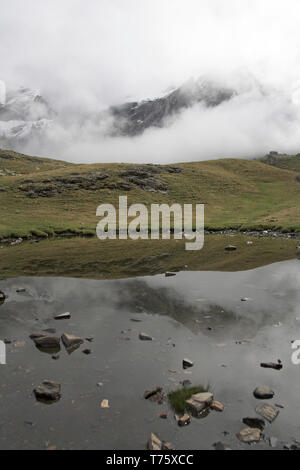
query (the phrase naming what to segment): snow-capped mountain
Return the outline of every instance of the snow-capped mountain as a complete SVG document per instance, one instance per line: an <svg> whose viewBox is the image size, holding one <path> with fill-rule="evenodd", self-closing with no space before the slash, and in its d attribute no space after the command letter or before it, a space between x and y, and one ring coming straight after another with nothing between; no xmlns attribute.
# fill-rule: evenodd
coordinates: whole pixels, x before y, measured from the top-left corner
<svg viewBox="0 0 300 470"><path fill-rule="evenodd" d="M1 146L8 146L13 148L17 144L27 141L33 136L42 136L43 132L48 129L55 116L54 112L46 101L36 92L27 88L21 88L16 91L8 91L6 97L4 104L0 105L0 142Z"/></svg>
<svg viewBox="0 0 300 470"><path fill-rule="evenodd" d="M167 120L174 119L182 111L198 103L200 103L207 107L215 107L237 95L235 90L208 79L202 78L197 80L191 79L178 88L162 97L152 100L137 102L126 103L122 105L112 107L108 110L114 118L114 133L118 134L131 136L140 134L150 127L162 127L167 124Z"/></svg>

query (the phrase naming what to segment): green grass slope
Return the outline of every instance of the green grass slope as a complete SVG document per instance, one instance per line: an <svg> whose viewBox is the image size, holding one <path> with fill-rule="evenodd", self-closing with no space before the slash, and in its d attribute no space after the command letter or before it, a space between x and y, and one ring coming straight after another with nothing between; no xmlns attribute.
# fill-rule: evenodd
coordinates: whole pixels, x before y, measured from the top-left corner
<svg viewBox="0 0 300 470"><path fill-rule="evenodd" d="M147 181L160 189L153 191L146 190L123 175L137 165L117 164L75 165L60 161L26 156L12 152L0 151L0 239L5 237L38 235L43 236L70 231L77 233L94 234L97 223L96 209L99 204L110 203L117 206L119 195L127 195L129 203L144 203L148 205L152 203L205 203L205 220L206 228L278 229L300 231L300 180L295 171L281 169L256 160L226 159L195 163L177 164L176 169L181 168L182 172L174 171L167 166L156 166L138 165L144 171L149 172L152 168L154 173Z"/></svg>

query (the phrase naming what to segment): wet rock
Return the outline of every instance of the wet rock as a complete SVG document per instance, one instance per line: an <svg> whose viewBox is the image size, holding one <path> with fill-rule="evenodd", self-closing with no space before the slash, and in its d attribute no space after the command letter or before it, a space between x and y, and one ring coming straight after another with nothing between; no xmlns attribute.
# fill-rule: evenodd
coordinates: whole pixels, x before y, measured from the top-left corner
<svg viewBox="0 0 300 470"><path fill-rule="evenodd" d="M16 291L18 293L25 293L26 291L26 289L21 287L19 288L17 288Z"/></svg>
<svg viewBox="0 0 300 470"><path fill-rule="evenodd" d="M277 417L279 413L279 410L274 407L274 406L266 404L262 404L256 408L256 412L270 423L272 423Z"/></svg>
<svg viewBox="0 0 300 470"><path fill-rule="evenodd" d="M4 302L6 298L6 296L1 290L0 292L0 304Z"/></svg>
<svg viewBox="0 0 300 470"><path fill-rule="evenodd" d="M215 411L222 412L224 411L224 405L221 403L217 401L213 401L210 406L211 409Z"/></svg>
<svg viewBox="0 0 300 470"><path fill-rule="evenodd" d="M43 335L38 337L32 338L38 348L47 350L48 348L49 350L56 349L60 349L60 338L58 337L47 336Z"/></svg>
<svg viewBox="0 0 300 470"><path fill-rule="evenodd" d="M73 335L67 334L63 334L61 338L64 345L67 350L68 351L70 351L79 348L84 342L82 338Z"/></svg>
<svg viewBox="0 0 300 470"><path fill-rule="evenodd" d="M167 419L168 415L167 411L161 411L163 412L159 413L158 417L162 419Z"/></svg>
<svg viewBox="0 0 300 470"><path fill-rule="evenodd" d="M87 355L91 355L92 352L91 349L85 349L84 351L83 349L83 354Z"/></svg>
<svg viewBox="0 0 300 470"><path fill-rule="evenodd" d="M157 451L162 450L162 445L163 447L162 441L153 433L151 433L147 444L147 449Z"/></svg>
<svg viewBox="0 0 300 470"><path fill-rule="evenodd" d="M152 390L144 392L144 397L146 400L150 400L157 403L162 404L164 400L165 397L163 391L161 387L158 387Z"/></svg>
<svg viewBox="0 0 300 470"><path fill-rule="evenodd" d="M57 353L56 355L52 355L52 359L56 361L59 360L60 357Z"/></svg>
<svg viewBox="0 0 300 470"><path fill-rule="evenodd" d="M28 337L33 340L43 337L44 337L48 336L43 333L39 332L34 332L36 333L33 333Z"/></svg>
<svg viewBox="0 0 300 470"><path fill-rule="evenodd" d="M110 408L109 401L106 399L104 399L101 404L101 408L104 409L108 409Z"/></svg>
<svg viewBox="0 0 300 470"><path fill-rule="evenodd" d="M184 414L183 416L179 418L178 423L179 426L182 427L187 425L190 424L191 418L188 414Z"/></svg>
<svg viewBox="0 0 300 470"><path fill-rule="evenodd" d="M243 423L247 426L251 428L256 428L261 430L262 431L263 431L265 426L265 422L261 419L257 418L253 418L247 417L243 419Z"/></svg>
<svg viewBox="0 0 300 470"><path fill-rule="evenodd" d="M278 362L279 363L262 363L259 365L263 368L271 368L276 370L280 370L284 367L283 366L282 364Z"/></svg>
<svg viewBox="0 0 300 470"><path fill-rule="evenodd" d="M236 251L237 249L237 247L232 245L229 245L225 247L225 251Z"/></svg>
<svg viewBox="0 0 300 470"><path fill-rule="evenodd" d="M54 317L55 320L64 320L69 319L71 318L71 314L69 312L65 312L67 313L60 314Z"/></svg>
<svg viewBox="0 0 300 470"><path fill-rule="evenodd" d="M259 442L259 441L261 437L261 430L257 428L245 428L237 434L237 437L241 442L250 444L252 443Z"/></svg>
<svg viewBox="0 0 300 470"><path fill-rule="evenodd" d="M44 380L42 384L35 388L34 391L35 396L38 401L47 402L54 402L58 401L61 397L61 387L60 383L47 380Z"/></svg>
<svg viewBox="0 0 300 470"><path fill-rule="evenodd" d="M213 447L214 447L216 451L221 451L232 450L226 443L220 442L218 442L213 445Z"/></svg>
<svg viewBox="0 0 300 470"><path fill-rule="evenodd" d="M148 399L152 397L156 394L161 392L162 391L162 387L157 387L154 389L149 391L145 391L144 396L145 399Z"/></svg>
<svg viewBox="0 0 300 470"><path fill-rule="evenodd" d="M145 333L140 333L139 335L139 339L142 341L153 341L153 338L147 334Z"/></svg>
<svg viewBox="0 0 300 470"><path fill-rule="evenodd" d="M274 397L274 393L272 389L271 391L271 388L267 386L260 386L256 388L253 393L255 398L260 399L270 399Z"/></svg>
<svg viewBox="0 0 300 470"><path fill-rule="evenodd" d="M213 400L213 394L209 392L204 392L206 393L200 393L193 395L190 399L186 400L186 404L188 408L192 413L193 415L194 416L198 417L203 411L210 407L211 404Z"/></svg>
<svg viewBox="0 0 300 470"><path fill-rule="evenodd" d="M12 341L8 339L5 338L4 340L4 344L8 345L12 344Z"/></svg>
<svg viewBox="0 0 300 470"><path fill-rule="evenodd" d="M87 341L91 343L94 341L94 337L90 336L91 337L87 337L86 340Z"/></svg>
<svg viewBox="0 0 300 470"><path fill-rule="evenodd" d="M174 272L166 272L165 275L165 277L172 277L176 276L176 273Z"/></svg>
<svg viewBox="0 0 300 470"><path fill-rule="evenodd" d="M186 358L184 359L183 360L183 369L192 368L194 365L194 363L190 360Z"/></svg>

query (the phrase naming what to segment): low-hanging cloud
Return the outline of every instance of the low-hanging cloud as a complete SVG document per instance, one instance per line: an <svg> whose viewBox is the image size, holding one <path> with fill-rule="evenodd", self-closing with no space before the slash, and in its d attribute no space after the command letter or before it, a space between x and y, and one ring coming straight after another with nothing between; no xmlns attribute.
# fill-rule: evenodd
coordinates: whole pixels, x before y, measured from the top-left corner
<svg viewBox="0 0 300 470"><path fill-rule="evenodd" d="M201 1L165 0L88 0L44 0L40 3L33 0L3 0L1 4L0 35L1 78L11 87L22 85L38 89L58 115L47 125L43 138L33 137L25 144L13 144L18 150L37 155L51 156L77 162L125 161L132 162L173 162L228 157L254 157L272 150L295 153L300 152L300 32L298 22L300 7L298 0L289 0L284 4L279 0L205 0ZM112 105L135 99L155 98L171 86L178 86L191 76L197 77L209 74L217 75L220 81L236 88L246 85L234 98L214 108L207 108L200 103L183 112L163 129L147 129L143 135L135 137L108 137L107 132L112 119L101 121L94 116Z"/></svg>

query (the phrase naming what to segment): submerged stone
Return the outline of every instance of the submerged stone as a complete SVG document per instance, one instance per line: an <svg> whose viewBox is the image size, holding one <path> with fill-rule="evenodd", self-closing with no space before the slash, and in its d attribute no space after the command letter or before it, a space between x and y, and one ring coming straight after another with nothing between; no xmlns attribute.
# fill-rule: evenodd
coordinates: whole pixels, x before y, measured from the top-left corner
<svg viewBox="0 0 300 470"><path fill-rule="evenodd" d="M38 401L54 402L58 401L61 397L61 387L60 383L47 380L44 380L43 383L34 389L34 393Z"/></svg>
<svg viewBox="0 0 300 470"><path fill-rule="evenodd" d="M272 423L277 417L279 413L279 410L274 407L274 406L266 404L262 404L256 408L256 412L264 418L270 423Z"/></svg>
<svg viewBox="0 0 300 470"><path fill-rule="evenodd" d="M259 441L261 437L261 430L257 428L245 428L237 434L237 437L241 442L250 444L252 443L259 442Z"/></svg>
<svg viewBox="0 0 300 470"><path fill-rule="evenodd" d="M274 392L270 387L266 386L260 386L256 388L253 393L255 398L260 399L270 399L274 397Z"/></svg>

